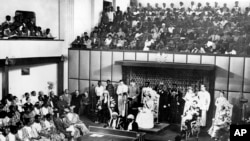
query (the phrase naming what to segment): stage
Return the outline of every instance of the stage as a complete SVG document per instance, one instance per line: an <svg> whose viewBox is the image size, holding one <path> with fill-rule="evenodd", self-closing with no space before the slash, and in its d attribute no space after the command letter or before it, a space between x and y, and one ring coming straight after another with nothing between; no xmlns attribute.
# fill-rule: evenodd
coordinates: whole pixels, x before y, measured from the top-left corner
<svg viewBox="0 0 250 141"><path fill-rule="evenodd" d="M158 123L160 124L156 124L155 123L154 128L150 129L147 129L139 128L139 131L149 133L157 133L167 128L170 124L166 123Z"/></svg>

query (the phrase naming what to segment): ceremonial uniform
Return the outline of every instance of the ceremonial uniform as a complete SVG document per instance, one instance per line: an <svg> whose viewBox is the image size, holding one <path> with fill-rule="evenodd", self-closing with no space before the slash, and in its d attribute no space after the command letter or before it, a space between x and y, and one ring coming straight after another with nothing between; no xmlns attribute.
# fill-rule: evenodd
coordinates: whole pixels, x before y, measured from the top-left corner
<svg viewBox="0 0 250 141"><path fill-rule="evenodd" d="M211 99L210 97L210 93L207 91L199 91L198 94L200 101L199 99L199 104L201 111L202 109L201 118L201 126L206 126L206 122L207 112L209 109Z"/></svg>

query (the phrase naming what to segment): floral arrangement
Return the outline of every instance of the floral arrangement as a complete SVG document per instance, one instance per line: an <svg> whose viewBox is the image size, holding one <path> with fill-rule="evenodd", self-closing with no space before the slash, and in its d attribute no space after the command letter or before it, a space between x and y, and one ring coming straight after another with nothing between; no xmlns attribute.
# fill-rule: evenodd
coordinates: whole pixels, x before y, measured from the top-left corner
<svg viewBox="0 0 250 141"><path fill-rule="evenodd" d="M115 107L116 103L113 97L110 97L110 107Z"/></svg>
<svg viewBox="0 0 250 141"><path fill-rule="evenodd" d="M48 86L48 89L51 90L54 88L54 83L50 81L47 82Z"/></svg>

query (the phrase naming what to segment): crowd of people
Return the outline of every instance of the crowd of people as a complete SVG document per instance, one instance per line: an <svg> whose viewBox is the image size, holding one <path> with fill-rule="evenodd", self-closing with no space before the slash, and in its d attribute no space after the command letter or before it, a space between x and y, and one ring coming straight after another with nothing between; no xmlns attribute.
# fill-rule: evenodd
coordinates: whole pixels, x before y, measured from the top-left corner
<svg viewBox="0 0 250 141"><path fill-rule="evenodd" d="M140 88L133 79L128 86L121 80L116 88L109 80L105 88L99 80L98 84L95 88L96 99L98 107L97 108L98 117L100 117L97 122L105 123L109 126L115 129L127 129L123 124L127 117L132 115L134 122L136 122L139 128L145 128L149 129L154 127L155 123L160 122L176 123L178 124L187 122L189 120L190 121L193 117L192 112L199 109L197 117L199 116L201 120L200 119L201 126L206 126L207 117L207 111L209 110L210 102L210 94L206 89L205 85L201 85L201 89L192 90L192 87L189 87L184 97L184 91L179 89L175 83L171 88L167 88L162 82L153 88L150 86L150 82L146 82L144 86ZM118 119L115 125L109 123L110 116L112 120L113 118ZM107 105L105 101L110 101ZM102 103L101 105L98 103ZM182 126L186 126L185 124Z"/></svg>
<svg viewBox="0 0 250 141"><path fill-rule="evenodd" d="M134 50L141 50L146 51L153 50L177 52L196 53L230 54L235 54L250 55L250 8L241 9L237 0L234 7L229 8L226 3L220 7L216 1L213 6L208 2L204 6L200 3L195 4L192 0L190 7L184 7L184 3L180 2L178 6L171 3L169 7L164 2L161 7L157 2L153 8L148 2L147 6L143 6L141 3L127 7L127 11L122 12L118 6L116 11L111 7L105 8L101 15L101 20L98 26L94 27L93 31L89 35L86 31L83 35L77 37L72 43L72 47L76 48L99 49L111 49Z"/></svg>
<svg viewBox="0 0 250 141"><path fill-rule="evenodd" d="M44 38L53 38L52 34L51 33L50 28L46 28L45 30L41 27L37 25L36 24L35 18L22 18L22 16L21 15L17 15L13 17L13 21L12 18L9 14L5 17L5 21L0 25L0 39L7 39L21 37L28 37L33 38L31 37Z"/></svg>
<svg viewBox="0 0 250 141"><path fill-rule="evenodd" d="M158 122L165 122L173 124L181 124L181 133L180 131L181 138L187 138L192 135L198 137L201 129L201 127L207 127L207 113L209 110L211 102L211 97L204 84L201 84L199 88L197 86L193 87L191 86L187 87L187 90L180 90L177 85L173 84L171 88L167 88L162 81L157 86L153 87L149 84L151 83L147 81L143 87L139 87L134 80L131 80L129 85L127 85L121 80L117 86L114 86L108 79L106 87L99 81L97 86L95 88L96 100L102 101L100 106L98 101L99 108L96 112L98 113L97 120L102 123L106 123L105 127L109 127L115 129L133 131L138 131L138 129L150 129L155 127ZM212 125L208 132L212 139L216 140L229 137L227 133L231 124L232 108L233 107L225 97L222 90L219 97L215 101L216 110ZM105 101L109 102L107 105ZM111 119L109 120L102 120L104 119Z"/></svg>
<svg viewBox="0 0 250 141"><path fill-rule="evenodd" d="M79 119L79 110L80 104L84 102L87 97L83 94L79 95L79 92L77 91L72 95L68 93L68 90L65 90L64 94L59 97L52 91L47 95L40 91L37 96L36 90L29 93L25 93L21 99L20 99L14 95L9 94L1 100L0 107L0 141L32 141L36 140L43 141L68 141L76 139L81 136L89 133L88 129L83 122Z"/></svg>
<svg viewBox="0 0 250 141"><path fill-rule="evenodd" d="M11 94L8 95L1 100L0 107L0 140L16 141L45 140L57 141L66 140L73 140L89 133L89 130L80 118L83 113L87 115L89 109L94 108L94 114L96 123L103 123L104 127L118 130L133 131L137 132L140 129L149 129L154 128L156 123L163 122L173 123L182 125L180 134L182 138L186 135L187 136L199 133L201 127L207 126L207 113L211 104L210 94L206 89L205 85L201 84L200 88L188 86L187 90L180 90L176 84L173 84L171 88L167 88L162 81L155 88L147 81L143 87L139 87L135 80L131 80L128 86L121 80L116 87L107 79L107 85L103 86L100 80L94 88L93 94L90 90L91 98L89 97L87 92L80 94L78 90L70 94L66 88L63 94L59 96L55 95L51 90L48 95L39 90L38 94L34 90L30 93L25 93L21 99ZM231 122L232 110L232 106L224 96L224 92L220 92L220 97L215 100L216 110L212 126L209 130L209 133L213 139L218 139L228 132ZM93 107L87 107L92 101Z"/></svg>

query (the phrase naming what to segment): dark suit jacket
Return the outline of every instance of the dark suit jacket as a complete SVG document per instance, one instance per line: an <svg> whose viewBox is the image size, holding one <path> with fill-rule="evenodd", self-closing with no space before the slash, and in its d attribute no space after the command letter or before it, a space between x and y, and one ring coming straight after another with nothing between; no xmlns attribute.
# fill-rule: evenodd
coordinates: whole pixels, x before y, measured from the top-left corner
<svg viewBox="0 0 250 141"><path fill-rule="evenodd" d="M139 127L138 126L137 122L134 121L132 124L132 131L133 131L137 132ZM129 125L129 123L128 121L125 125L124 130L127 130Z"/></svg>
<svg viewBox="0 0 250 141"><path fill-rule="evenodd" d="M71 135L70 132L67 132L66 129L67 128L65 123L59 118L54 118L54 123L57 130L62 133L68 138L72 136Z"/></svg>

